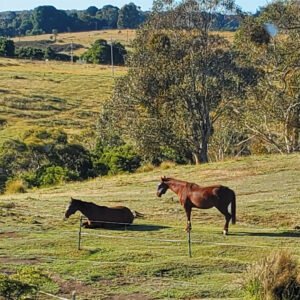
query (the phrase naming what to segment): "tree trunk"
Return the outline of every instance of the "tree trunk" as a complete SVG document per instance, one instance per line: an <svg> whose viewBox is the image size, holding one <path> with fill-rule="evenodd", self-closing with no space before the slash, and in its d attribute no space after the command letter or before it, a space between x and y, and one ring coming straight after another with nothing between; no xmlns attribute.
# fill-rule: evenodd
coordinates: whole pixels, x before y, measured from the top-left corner
<svg viewBox="0 0 300 300"><path fill-rule="evenodd" d="M206 163L208 163L209 159L208 158L208 145L209 137L210 139L212 132L211 127L211 122L209 116L207 116L206 120L201 122L200 126L199 127L201 128L197 128L201 133L195 136L196 151L194 153L193 151L193 156L195 164Z"/></svg>
<svg viewBox="0 0 300 300"><path fill-rule="evenodd" d="M205 137L207 138L202 138L202 145L200 153L200 159L201 163L208 163L209 159L208 161L208 138L210 137Z"/></svg>
<svg viewBox="0 0 300 300"><path fill-rule="evenodd" d="M297 109L296 109L294 121L292 133L292 147L293 151L300 151L299 139L300 121L300 108L299 105Z"/></svg>

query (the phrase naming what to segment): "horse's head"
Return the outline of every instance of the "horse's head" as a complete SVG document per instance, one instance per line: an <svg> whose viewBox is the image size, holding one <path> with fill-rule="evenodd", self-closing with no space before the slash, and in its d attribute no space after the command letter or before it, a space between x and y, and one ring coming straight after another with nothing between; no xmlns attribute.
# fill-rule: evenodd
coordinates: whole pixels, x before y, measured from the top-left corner
<svg viewBox="0 0 300 300"><path fill-rule="evenodd" d="M79 201L75 199L74 200L71 196L71 200L66 209L65 213L65 217L66 219L68 218L78 210L78 205Z"/></svg>
<svg viewBox="0 0 300 300"><path fill-rule="evenodd" d="M161 177L161 181L159 185L158 184L157 192L157 196L160 197L164 194L165 194L169 187L167 183L167 178L165 177Z"/></svg>

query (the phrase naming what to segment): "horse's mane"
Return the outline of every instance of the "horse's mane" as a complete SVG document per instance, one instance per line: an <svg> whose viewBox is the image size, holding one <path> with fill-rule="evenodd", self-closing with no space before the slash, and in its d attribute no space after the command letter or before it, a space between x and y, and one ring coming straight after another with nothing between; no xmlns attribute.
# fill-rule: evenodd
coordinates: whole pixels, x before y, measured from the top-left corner
<svg viewBox="0 0 300 300"><path fill-rule="evenodd" d="M171 181L179 183L185 185L188 189L192 190L200 188L200 186L198 184L177 179L169 177L163 177L162 180L164 182L171 182Z"/></svg>
<svg viewBox="0 0 300 300"><path fill-rule="evenodd" d="M78 199L76 199L72 198L72 201L75 201L81 203L82 205L86 205L99 207L101 206L93 202L89 202ZM104 207L106 206L102 206L100 207Z"/></svg>
<svg viewBox="0 0 300 300"><path fill-rule="evenodd" d="M194 183L189 183L188 182L187 187L192 191L199 189L200 187L198 184Z"/></svg>

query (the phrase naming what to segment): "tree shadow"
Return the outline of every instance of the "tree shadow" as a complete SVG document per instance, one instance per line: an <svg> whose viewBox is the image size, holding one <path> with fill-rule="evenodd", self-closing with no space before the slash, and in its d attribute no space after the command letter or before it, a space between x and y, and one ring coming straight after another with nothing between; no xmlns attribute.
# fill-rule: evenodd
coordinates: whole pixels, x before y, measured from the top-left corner
<svg viewBox="0 0 300 300"><path fill-rule="evenodd" d="M300 231L296 230L295 231L291 231L273 232L244 232L230 233L230 235L235 236L246 236L265 237L274 237L293 238L300 238Z"/></svg>

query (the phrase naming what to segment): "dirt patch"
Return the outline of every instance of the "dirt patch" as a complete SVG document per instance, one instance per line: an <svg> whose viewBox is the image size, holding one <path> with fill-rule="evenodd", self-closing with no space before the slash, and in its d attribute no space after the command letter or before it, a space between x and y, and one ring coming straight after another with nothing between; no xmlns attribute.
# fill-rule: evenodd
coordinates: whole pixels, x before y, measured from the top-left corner
<svg viewBox="0 0 300 300"><path fill-rule="evenodd" d="M151 298L147 295L140 293L133 293L135 294L125 295L113 295L103 298L106 300L133 300L131 299L140 300L150 300L154 298Z"/></svg>
<svg viewBox="0 0 300 300"><path fill-rule="evenodd" d="M13 258L5 256L6 257L0 257L0 263L12 264L16 264L21 265L19 264L29 265L36 264L40 262L40 260L36 258L29 258L25 259L19 258Z"/></svg>
<svg viewBox="0 0 300 300"><path fill-rule="evenodd" d="M79 295L85 294L83 293L88 292L92 289L91 288L90 286L85 284L80 281L74 280L73 279L69 280L65 280L61 279L58 275L55 275L51 276L51 278L59 287L59 292L58 290L59 295L63 296L63 297L71 295L73 291L77 291L75 292Z"/></svg>
<svg viewBox="0 0 300 300"><path fill-rule="evenodd" d="M11 238L18 237L18 234L15 232L0 232L0 239L3 238Z"/></svg>

